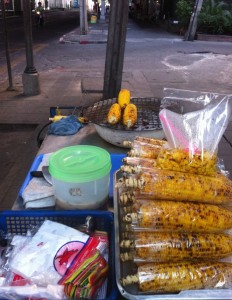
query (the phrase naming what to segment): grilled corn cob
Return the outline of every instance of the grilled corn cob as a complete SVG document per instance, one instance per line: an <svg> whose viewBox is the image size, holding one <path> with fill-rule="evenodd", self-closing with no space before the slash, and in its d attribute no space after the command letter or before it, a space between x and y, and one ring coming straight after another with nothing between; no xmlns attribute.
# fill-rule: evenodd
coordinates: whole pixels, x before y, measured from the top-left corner
<svg viewBox="0 0 232 300"><path fill-rule="evenodd" d="M134 142L133 148L129 151L128 150L127 156L132 157L139 157L143 158L156 159L158 156L162 148L162 146L158 145L149 144L139 141L138 142Z"/></svg>
<svg viewBox="0 0 232 300"><path fill-rule="evenodd" d="M133 175L120 179L120 184L124 184L126 187L137 188L141 190L138 192L142 195L148 195L158 199L170 200L185 201L191 201L209 203L218 204L229 203L232 198L232 181L226 177L219 174L214 177L178 172L154 168L149 170L150 173L143 173L140 175Z"/></svg>
<svg viewBox="0 0 232 300"><path fill-rule="evenodd" d="M123 114L123 125L128 129L130 129L134 127L137 121L137 106L131 103L125 107Z"/></svg>
<svg viewBox="0 0 232 300"><path fill-rule="evenodd" d="M167 143L166 141L152 138L144 137L140 136L136 136L134 141L140 141L145 143L150 144L161 146L163 146Z"/></svg>
<svg viewBox="0 0 232 300"><path fill-rule="evenodd" d="M133 275L129 275L121 280L123 286L129 285L134 283L138 283L140 291L144 292L165 293L172 293L182 291L182 290L214 288L230 288L232 279L232 264L228 263L214 262L179 262L177 263L149 263L138 267L137 274Z"/></svg>
<svg viewBox="0 0 232 300"><path fill-rule="evenodd" d="M157 167L162 169L166 169L176 171L187 172L195 174L198 174L210 176L215 176L217 172L216 163L217 165L217 159L216 155L211 155L208 151L203 151L199 153L195 153L191 154L188 150L184 149L176 149L162 149L161 150L157 158Z"/></svg>
<svg viewBox="0 0 232 300"><path fill-rule="evenodd" d="M168 142L161 140L155 139L144 137L139 136L135 137L135 138L133 142L129 141L123 141L123 145L128 147L130 148L137 147L135 146L139 144L139 143L155 145L158 146L162 147Z"/></svg>
<svg viewBox="0 0 232 300"><path fill-rule="evenodd" d="M161 230L199 232L204 232L206 233L223 231L232 227L232 211L217 205L198 203L171 201L158 201L136 201L135 206L134 213L128 213L123 217L123 221L127 223L131 223L141 228L152 228L160 231Z"/></svg>
<svg viewBox="0 0 232 300"><path fill-rule="evenodd" d="M125 191L127 192L122 192L119 197L120 203L123 205L127 205L134 202L135 199L134 194L132 191Z"/></svg>
<svg viewBox="0 0 232 300"><path fill-rule="evenodd" d="M153 168L156 163L156 160L154 159L145 158L139 157L125 157L122 159L122 163L125 165L132 166L141 166Z"/></svg>
<svg viewBox="0 0 232 300"><path fill-rule="evenodd" d="M123 90L120 90L118 97L118 104L120 105L121 109L125 109L125 108L130 102L130 91L126 89L121 89Z"/></svg>
<svg viewBox="0 0 232 300"><path fill-rule="evenodd" d="M119 104L118 103L114 103L110 108L108 113L107 116L107 122L112 125L114 125L118 123L120 121L121 117L121 108Z"/></svg>
<svg viewBox="0 0 232 300"><path fill-rule="evenodd" d="M137 232L132 239L122 240L120 244L120 248L131 248L130 252L121 253L120 257L122 261L133 260L136 262L156 262L181 261L201 259L220 259L230 255L232 252L232 236L226 234L200 233L154 232Z"/></svg>

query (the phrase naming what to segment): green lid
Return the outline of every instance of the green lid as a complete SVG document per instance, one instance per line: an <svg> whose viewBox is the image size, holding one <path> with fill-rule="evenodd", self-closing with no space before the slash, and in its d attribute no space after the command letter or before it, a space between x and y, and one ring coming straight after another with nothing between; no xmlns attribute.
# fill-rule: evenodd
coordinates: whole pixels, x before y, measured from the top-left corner
<svg viewBox="0 0 232 300"><path fill-rule="evenodd" d="M49 171L52 177L62 181L69 182L87 182L96 180L103 177L109 173L111 168L111 161L110 154L105 150L101 148L95 146L83 145L77 145L63 148L57 151L52 154L49 160Z"/></svg>

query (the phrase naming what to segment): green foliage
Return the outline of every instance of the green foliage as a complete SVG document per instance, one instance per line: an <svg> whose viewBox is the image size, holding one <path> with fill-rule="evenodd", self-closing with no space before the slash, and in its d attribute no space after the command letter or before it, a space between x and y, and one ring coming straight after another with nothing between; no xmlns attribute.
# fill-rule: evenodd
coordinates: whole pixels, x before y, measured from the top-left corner
<svg viewBox="0 0 232 300"><path fill-rule="evenodd" d="M182 27L187 28L190 20L194 5L195 0L178 0L176 7L175 14L179 23Z"/></svg>
<svg viewBox="0 0 232 300"><path fill-rule="evenodd" d="M212 0L204 0L203 4L202 9L198 17L198 31L200 32L212 34L232 34L232 5L230 5L222 1Z"/></svg>

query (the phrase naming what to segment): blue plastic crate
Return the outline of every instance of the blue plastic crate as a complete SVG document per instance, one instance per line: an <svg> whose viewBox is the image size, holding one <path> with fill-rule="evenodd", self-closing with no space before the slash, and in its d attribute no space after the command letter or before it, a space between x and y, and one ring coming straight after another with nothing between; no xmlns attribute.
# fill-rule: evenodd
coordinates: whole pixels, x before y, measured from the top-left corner
<svg viewBox="0 0 232 300"><path fill-rule="evenodd" d="M40 225L46 219L64 224L71 227L76 228L85 223L86 216L92 216L96 222L98 230L103 230L107 232L109 237L109 271L108 278L107 293L106 300L117 299L118 294L115 280L114 253L114 243L115 239L114 234L114 217L113 213L105 211L95 211L91 210L75 211L76 210L71 211L67 210L63 211L47 210L35 211L28 211L4 211L0 212L0 229L5 233L10 233L14 234L25 235L27 231L32 226Z"/></svg>
<svg viewBox="0 0 232 300"><path fill-rule="evenodd" d="M111 158L112 167L110 173L110 185L109 196L111 203L112 205L113 203L113 176L115 171L119 169L122 164L122 159L127 155L125 154L110 154ZM24 190L28 184L32 177L30 174L31 171L36 171L41 162L43 158L43 154L41 154L36 156L26 177L21 187L19 192L19 196L21 197Z"/></svg>

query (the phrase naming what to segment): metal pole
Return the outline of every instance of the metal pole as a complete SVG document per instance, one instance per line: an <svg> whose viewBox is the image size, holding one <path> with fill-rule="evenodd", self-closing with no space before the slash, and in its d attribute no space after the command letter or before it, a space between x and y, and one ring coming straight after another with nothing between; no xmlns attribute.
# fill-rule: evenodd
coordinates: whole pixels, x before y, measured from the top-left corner
<svg viewBox="0 0 232 300"><path fill-rule="evenodd" d="M186 35L185 40L189 41L193 41L194 40L197 28L197 19L200 12L203 4L203 0L196 0L192 15L190 21L188 29Z"/></svg>
<svg viewBox="0 0 232 300"><path fill-rule="evenodd" d="M11 64L10 59L9 46L8 39L7 24L6 20L5 5L4 0L1 0L2 14L3 32L5 46L6 60L7 64L8 78L9 82L9 86L7 89L8 91L12 91L14 90L13 86L12 75Z"/></svg>
<svg viewBox="0 0 232 300"><path fill-rule="evenodd" d="M81 35L86 35L88 30L87 19L87 13L86 0L80 0L80 31Z"/></svg>
<svg viewBox="0 0 232 300"><path fill-rule="evenodd" d="M32 36L32 26L31 13L31 9L30 0L23 0L23 4L24 26L25 43L26 53L26 64L27 64L23 74L23 82L24 94L29 96L30 95L36 95L40 93L39 83L37 70L36 69L34 65L33 55Z"/></svg>
<svg viewBox="0 0 232 300"><path fill-rule="evenodd" d="M105 0L102 0L101 3L101 11L100 20L105 21Z"/></svg>
<svg viewBox="0 0 232 300"><path fill-rule="evenodd" d="M29 73L27 74L36 73L38 72L34 66L33 55L32 36L32 29L31 10L30 1L28 0L23 0L23 4L24 24L24 31L25 39L26 55L26 59L27 65L24 71L24 73Z"/></svg>
<svg viewBox="0 0 232 300"><path fill-rule="evenodd" d="M128 14L129 6L128 1L122 0L112 0L111 3L110 15L109 24L107 46L106 53L105 66L104 83L103 94L103 98L106 99L110 98L117 97L121 87L123 67L124 57L125 44L126 40L126 34L128 19Z"/></svg>

